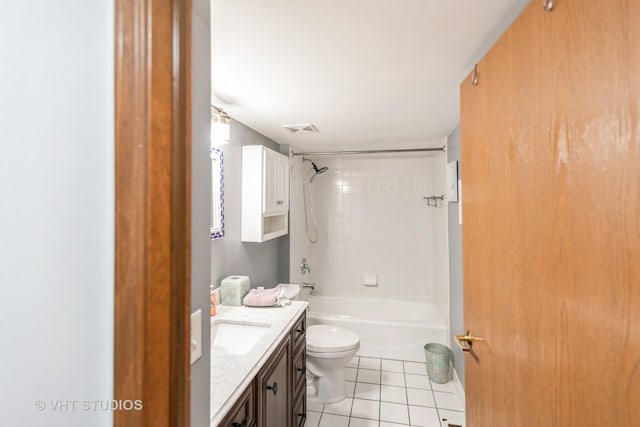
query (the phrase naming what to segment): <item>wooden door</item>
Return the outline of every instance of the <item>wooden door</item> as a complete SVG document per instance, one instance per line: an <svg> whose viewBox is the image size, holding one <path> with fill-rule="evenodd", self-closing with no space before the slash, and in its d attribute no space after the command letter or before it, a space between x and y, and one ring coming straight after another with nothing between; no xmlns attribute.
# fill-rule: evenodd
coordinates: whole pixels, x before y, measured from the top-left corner
<svg viewBox="0 0 640 427"><path fill-rule="evenodd" d="M471 75L461 84L463 195L463 251L465 324L472 334L487 340L473 344L473 352L466 354L467 425L471 427L526 426L539 427L640 426L640 0L609 0L605 1L557 0L552 11L544 13L540 1L533 1L478 66L478 86L471 84Z"/></svg>

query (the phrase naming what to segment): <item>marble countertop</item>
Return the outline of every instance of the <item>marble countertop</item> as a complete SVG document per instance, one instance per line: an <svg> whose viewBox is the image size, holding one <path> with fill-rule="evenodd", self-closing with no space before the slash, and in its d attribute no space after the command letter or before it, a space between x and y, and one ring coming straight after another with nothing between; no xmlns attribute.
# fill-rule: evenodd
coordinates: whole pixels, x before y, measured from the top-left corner
<svg viewBox="0 0 640 427"><path fill-rule="evenodd" d="M251 349L244 355L228 354L222 351L212 351L211 360L211 397L210 408L211 420L210 427L216 427L227 414L237 399L250 383L275 350L280 342L288 333L294 322L307 307L307 303L303 301L292 301L290 305L282 307L242 307L217 306L217 315L211 318L211 322L256 323L270 323L269 329Z"/></svg>

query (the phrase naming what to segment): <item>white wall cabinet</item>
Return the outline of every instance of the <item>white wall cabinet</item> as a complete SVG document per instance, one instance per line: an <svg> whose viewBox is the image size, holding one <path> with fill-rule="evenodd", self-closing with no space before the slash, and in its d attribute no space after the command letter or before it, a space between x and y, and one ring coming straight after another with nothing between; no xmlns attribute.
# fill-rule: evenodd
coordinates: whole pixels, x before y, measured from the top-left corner
<svg viewBox="0 0 640 427"><path fill-rule="evenodd" d="M288 157L267 148L263 148L264 181L263 190L263 212L267 214L288 212L289 208L289 161Z"/></svg>
<svg viewBox="0 0 640 427"><path fill-rule="evenodd" d="M288 233L289 189L289 161L288 157L261 145L242 146L242 207L241 240L247 242L263 242L284 235Z"/></svg>

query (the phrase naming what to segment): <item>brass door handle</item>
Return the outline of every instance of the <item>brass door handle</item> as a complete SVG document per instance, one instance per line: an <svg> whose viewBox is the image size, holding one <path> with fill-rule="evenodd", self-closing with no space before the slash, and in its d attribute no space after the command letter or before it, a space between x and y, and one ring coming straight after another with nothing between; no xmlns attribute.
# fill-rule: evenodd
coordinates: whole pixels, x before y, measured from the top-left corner
<svg viewBox="0 0 640 427"><path fill-rule="evenodd" d="M467 352L471 351L472 347L474 341L485 341L485 339L480 337L476 337L471 335L469 330L467 330L464 335L456 335L455 338L457 343L463 351Z"/></svg>

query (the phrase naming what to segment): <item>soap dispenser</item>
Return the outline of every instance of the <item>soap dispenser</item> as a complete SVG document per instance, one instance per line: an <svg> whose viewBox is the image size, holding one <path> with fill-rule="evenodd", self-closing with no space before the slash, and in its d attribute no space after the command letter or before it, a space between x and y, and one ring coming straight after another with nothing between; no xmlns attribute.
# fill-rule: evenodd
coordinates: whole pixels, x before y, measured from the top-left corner
<svg viewBox="0 0 640 427"><path fill-rule="evenodd" d="M213 284L211 284L210 287L210 316L212 317L216 315L216 296Z"/></svg>

